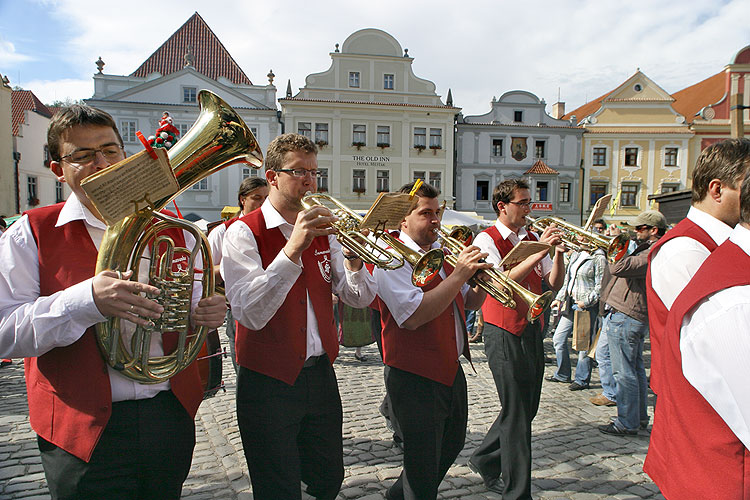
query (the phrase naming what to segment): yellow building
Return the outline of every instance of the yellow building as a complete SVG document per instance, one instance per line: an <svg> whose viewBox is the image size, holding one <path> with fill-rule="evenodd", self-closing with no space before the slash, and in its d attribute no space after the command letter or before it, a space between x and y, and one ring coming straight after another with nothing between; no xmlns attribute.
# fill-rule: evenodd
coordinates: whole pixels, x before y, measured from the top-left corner
<svg viewBox="0 0 750 500"><path fill-rule="evenodd" d="M16 213L16 199L15 195L16 171L15 157L13 149L13 144L11 110L11 99L12 91L5 76L0 75L0 215L5 215L9 216Z"/></svg>

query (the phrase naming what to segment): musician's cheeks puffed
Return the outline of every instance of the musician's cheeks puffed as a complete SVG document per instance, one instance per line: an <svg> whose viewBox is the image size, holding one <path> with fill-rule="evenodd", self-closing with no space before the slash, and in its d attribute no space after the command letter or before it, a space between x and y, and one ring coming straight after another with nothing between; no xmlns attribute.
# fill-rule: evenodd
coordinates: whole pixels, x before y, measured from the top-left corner
<svg viewBox="0 0 750 500"><path fill-rule="evenodd" d="M218 328L223 324L226 311L226 304L225 297L220 295L213 295L204 298L199 301L192 315L192 320L196 326L205 326L211 328Z"/></svg>

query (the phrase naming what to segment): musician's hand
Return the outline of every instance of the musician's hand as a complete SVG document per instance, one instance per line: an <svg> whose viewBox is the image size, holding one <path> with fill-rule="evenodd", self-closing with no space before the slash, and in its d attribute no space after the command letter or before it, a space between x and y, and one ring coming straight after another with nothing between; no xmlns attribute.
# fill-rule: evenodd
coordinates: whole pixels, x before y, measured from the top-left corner
<svg viewBox="0 0 750 500"><path fill-rule="evenodd" d="M545 228L539 240L540 242L550 244L554 246L560 245L563 243L562 238L563 231L559 228L553 223Z"/></svg>
<svg viewBox="0 0 750 500"><path fill-rule="evenodd" d="M585 303L581 301L576 301L576 305L582 310L586 308Z"/></svg>
<svg viewBox="0 0 750 500"><path fill-rule="evenodd" d="M456 264L454 269L454 273L457 273L464 281L468 281L478 271L485 269L489 269L493 267L491 263L482 261L489 255L473 245L465 248L459 253Z"/></svg>
<svg viewBox="0 0 750 500"><path fill-rule="evenodd" d="M292 233L284 248L285 253L289 259L296 263L300 263L301 255L311 244L314 238L320 236L325 236L333 234L337 231L330 225L334 222L338 220L327 208L320 206L316 206L309 209L303 210L298 213Z"/></svg>
<svg viewBox="0 0 750 500"><path fill-rule="evenodd" d="M345 258L344 263L345 267L352 272L356 272L362 269L363 265L362 260L358 256L358 255L347 248L342 246L342 254Z"/></svg>
<svg viewBox="0 0 750 500"><path fill-rule="evenodd" d="M561 301L554 299L550 304L551 309L559 308Z"/></svg>
<svg viewBox="0 0 750 500"><path fill-rule="evenodd" d="M220 295L213 295L204 298L199 301L191 316L193 323L197 326L204 326L215 329L221 326L224 322L226 311L227 310L225 298Z"/></svg>
<svg viewBox="0 0 750 500"><path fill-rule="evenodd" d="M152 295L160 295L160 290L156 287L134 281L128 281L132 274L132 270L120 275L113 271L102 271L92 279L92 291L95 304L102 315L110 317L117 317L125 319L142 326L147 326L151 319L159 318L164 309L161 305L154 301L140 295L140 293L146 293Z"/></svg>

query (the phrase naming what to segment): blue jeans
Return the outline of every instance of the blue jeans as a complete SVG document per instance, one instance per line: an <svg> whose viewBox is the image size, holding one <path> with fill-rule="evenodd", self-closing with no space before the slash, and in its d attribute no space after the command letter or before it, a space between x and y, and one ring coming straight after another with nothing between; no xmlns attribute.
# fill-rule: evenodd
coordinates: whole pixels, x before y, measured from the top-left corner
<svg viewBox="0 0 750 500"><path fill-rule="evenodd" d="M608 339L606 332L606 324L609 313L602 318L602 330L597 344L595 358L597 362L598 366L603 395L612 401L616 401L617 387L612 371L612 365L610 357L610 353Z"/></svg>
<svg viewBox="0 0 750 500"><path fill-rule="evenodd" d="M571 365L568 347L568 338L571 334L573 329L573 315L571 311L562 315L553 336L553 344L556 354L557 370L553 376L559 380L569 380L571 377ZM575 382L583 386L588 386L590 381L592 369L592 362L591 358L587 356L588 351L579 351L575 375ZM597 312L597 308L592 308L586 311L590 313L591 327L589 334L590 341L596 325ZM573 310L580 310L576 305Z"/></svg>
<svg viewBox="0 0 750 500"><path fill-rule="evenodd" d="M612 361L613 375L617 385L617 402L618 416L614 426L631 430L637 430L642 421L648 421L648 416L646 408L648 387L645 369L642 357L645 337L648 332L648 324L636 320L625 314L618 311L610 311L607 315L606 327Z"/></svg>

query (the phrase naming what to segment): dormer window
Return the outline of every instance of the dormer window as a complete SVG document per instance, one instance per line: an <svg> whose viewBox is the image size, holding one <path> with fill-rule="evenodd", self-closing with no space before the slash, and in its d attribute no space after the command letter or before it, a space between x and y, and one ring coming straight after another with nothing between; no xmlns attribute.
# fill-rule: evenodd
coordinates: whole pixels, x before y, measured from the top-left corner
<svg viewBox="0 0 750 500"><path fill-rule="evenodd" d="M358 72L349 72L349 87L355 88L359 88L360 86L360 73Z"/></svg>
<svg viewBox="0 0 750 500"><path fill-rule="evenodd" d="M521 110L518 110L514 111L514 122L518 123L522 123L523 121L523 111Z"/></svg>

